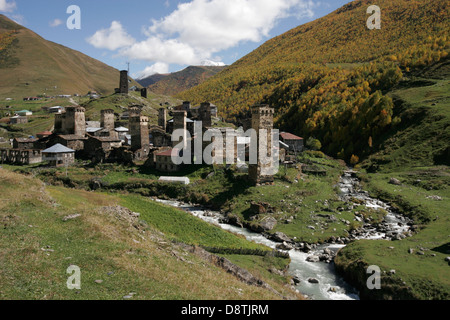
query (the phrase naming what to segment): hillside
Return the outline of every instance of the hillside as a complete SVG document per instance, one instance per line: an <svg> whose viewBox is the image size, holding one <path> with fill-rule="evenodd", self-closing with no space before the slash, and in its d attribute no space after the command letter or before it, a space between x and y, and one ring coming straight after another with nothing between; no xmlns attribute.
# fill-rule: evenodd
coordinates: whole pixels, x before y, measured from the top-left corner
<svg viewBox="0 0 450 320"><path fill-rule="evenodd" d="M170 75L171 74L155 74L153 75L152 75L142 79L138 79L136 80L140 85L144 87L148 87L162 80Z"/></svg>
<svg viewBox="0 0 450 320"><path fill-rule="evenodd" d="M138 81L141 85L149 88L149 90L155 93L172 96L201 84L221 71L226 67L216 66L189 66L184 70L166 75L154 75Z"/></svg>
<svg viewBox="0 0 450 320"><path fill-rule="evenodd" d="M76 51L44 39L32 31L15 23L3 15L0 16L0 99L12 98L19 99L25 97L41 95L45 94L51 96L62 94L85 94L92 90L105 94L111 94L119 85L119 71L101 62Z"/></svg>
<svg viewBox="0 0 450 320"><path fill-rule="evenodd" d="M196 242L211 243L218 241L231 247L264 248L204 222L180 210L158 204L142 197L114 194L97 193L46 185L40 180L11 172L0 168L1 192L9 197L0 203L0 220L2 227L0 238L0 299L19 300L201 300L209 299L230 300L237 298L269 300L282 298L279 294L265 288L247 284L228 272L210 262L200 255L189 251L187 246ZM69 290L66 284L70 275L66 271L69 266L79 266L81 274L81 289ZM293 298L301 298L280 283L272 280L265 272L266 278L279 292ZM183 222L183 229L176 224L174 220ZM258 272L262 270L255 267L253 271Z"/></svg>
<svg viewBox="0 0 450 320"><path fill-rule="evenodd" d="M382 30L369 30L365 25L369 16L365 11L373 2L362 0L352 2L324 17L296 28L278 37L272 39L213 78L194 88L181 93L179 98L197 103L208 100L218 105L222 116L236 123L255 103L267 103L276 108L278 127L307 138L314 137L322 142L323 150L329 154L355 163L372 152L371 148L379 146L383 141L381 134L396 126L401 119L394 116L394 102L386 93L404 78L415 76L424 68L445 60L448 55L448 6L445 0L397 0L393 1L381 0L376 4L382 8Z"/></svg>

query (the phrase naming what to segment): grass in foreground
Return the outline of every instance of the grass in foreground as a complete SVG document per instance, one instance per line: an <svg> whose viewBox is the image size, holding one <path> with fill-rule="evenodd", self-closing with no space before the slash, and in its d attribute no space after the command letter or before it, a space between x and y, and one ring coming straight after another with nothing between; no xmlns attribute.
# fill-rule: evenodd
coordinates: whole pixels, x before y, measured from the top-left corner
<svg viewBox="0 0 450 320"><path fill-rule="evenodd" d="M1 187L1 194L9 196L0 203L2 227L0 231L0 299L87 299L120 299L134 291L134 299L278 299L279 297L266 290L245 285L232 276L175 246L158 230L140 223L136 225L105 213L99 208L117 205L123 200L116 196L58 187L45 187L43 183L36 179L26 177L0 169ZM67 290L66 283L68 276L65 271L69 265L78 265L81 269L81 290ZM82 216L65 222L62 218L75 213Z"/></svg>

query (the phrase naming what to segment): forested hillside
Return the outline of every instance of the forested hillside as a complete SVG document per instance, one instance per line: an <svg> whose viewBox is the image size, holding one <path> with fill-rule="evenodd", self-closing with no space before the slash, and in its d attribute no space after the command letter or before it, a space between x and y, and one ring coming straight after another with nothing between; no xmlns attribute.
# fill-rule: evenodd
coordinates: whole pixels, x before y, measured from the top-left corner
<svg viewBox="0 0 450 320"><path fill-rule="evenodd" d="M269 41L210 80L181 94L180 98L197 103L207 100L218 105L222 116L229 120L237 122L255 103L267 103L276 108L278 126L283 130L288 130L305 137L314 137L320 140L325 152L356 163L381 141L381 134L398 125L401 119L394 116L394 103L388 92L401 82L417 75L422 69L447 59L449 46L448 35L448 2L444 0L381 0L376 3L381 9L381 30L368 30L366 22L370 15L366 11L373 1L362 0L352 2L325 17L298 27Z"/></svg>

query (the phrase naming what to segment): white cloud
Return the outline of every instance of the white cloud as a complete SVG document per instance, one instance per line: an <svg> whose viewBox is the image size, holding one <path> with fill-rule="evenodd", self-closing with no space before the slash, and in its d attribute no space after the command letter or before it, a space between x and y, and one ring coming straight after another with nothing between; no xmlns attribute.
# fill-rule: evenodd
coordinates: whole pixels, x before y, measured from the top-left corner
<svg viewBox="0 0 450 320"><path fill-rule="evenodd" d="M112 51L116 50L120 48L131 46L136 41L125 31L120 22L116 21L113 21L109 29L102 29L98 31L92 36L87 39L90 44L97 48L107 49Z"/></svg>
<svg viewBox="0 0 450 320"><path fill-rule="evenodd" d="M63 21L59 19L56 19L52 21L48 24L52 27L56 27L63 24Z"/></svg>
<svg viewBox="0 0 450 320"><path fill-rule="evenodd" d="M214 61L210 60L205 60L201 62L201 65L204 66L225 66L225 63L223 62Z"/></svg>
<svg viewBox="0 0 450 320"><path fill-rule="evenodd" d="M182 42L188 44L199 51L218 52L235 46L241 42L246 41L258 42L269 35L270 30L274 27L277 20L286 17L291 14L296 15L309 9L308 2L300 0L203 0L195 0L191 2L180 4L176 10L168 16L159 21L154 21L152 26L148 30L150 34L163 34L167 36L175 36Z"/></svg>
<svg viewBox="0 0 450 320"><path fill-rule="evenodd" d="M131 46L121 50L121 54L130 58L133 59L149 61L156 61L168 63L183 64L194 64L199 62L195 50L187 44L183 43L176 39L171 39L165 40L155 36L147 39L147 40L136 43Z"/></svg>
<svg viewBox="0 0 450 320"><path fill-rule="evenodd" d="M169 64L159 62L147 67L142 71L138 72L137 74L133 75L137 80L143 79L152 75L157 74L165 74L169 73Z"/></svg>
<svg viewBox="0 0 450 320"><path fill-rule="evenodd" d="M218 60L213 58L215 54L224 50L235 47L244 42L259 42L266 38L270 37L270 32L279 20L291 16L298 17L312 16L315 3L311 0L194 0L178 5L177 9L167 16L158 21L153 20L152 25L143 30L146 39L138 42L132 41L118 22L113 22L110 29L97 31L88 41L93 45L99 48L107 48L111 50L120 49L119 54L132 59L170 64L189 65L198 65L207 60Z"/></svg>
<svg viewBox="0 0 450 320"><path fill-rule="evenodd" d="M15 1L8 2L7 0L0 0L0 11L5 12L13 12L16 7L16 5Z"/></svg>

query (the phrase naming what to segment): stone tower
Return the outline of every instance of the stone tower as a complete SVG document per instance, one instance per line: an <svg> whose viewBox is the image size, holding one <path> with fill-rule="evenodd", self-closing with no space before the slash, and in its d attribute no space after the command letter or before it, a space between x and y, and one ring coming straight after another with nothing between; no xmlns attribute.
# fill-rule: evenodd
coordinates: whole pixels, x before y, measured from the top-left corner
<svg viewBox="0 0 450 320"><path fill-rule="evenodd" d="M146 98L148 97L148 92L147 88L142 88L140 92L141 92L141 97Z"/></svg>
<svg viewBox="0 0 450 320"><path fill-rule="evenodd" d="M139 115L137 116L133 116L129 118L129 127L131 138L131 147L133 151L137 151L146 147L148 148L150 144L149 133L149 121L148 117Z"/></svg>
<svg viewBox="0 0 450 320"><path fill-rule="evenodd" d="M164 108L160 108L158 111L158 126L161 127L166 133L167 127L167 110Z"/></svg>
<svg viewBox="0 0 450 320"><path fill-rule="evenodd" d="M273 184L274 180L274 170L272 160L268 163L264 163L260 157L259 152L260 149L266 150L267 157L272 159L273 157L272 141L273 127L274 109L269 107L268 105L258 105L253 107L252 108L252 129L256 131L258 146L257 164L251 163L249 166L249 177L256 185L265 184ZM261 128L267 131L262 133L260 133Z"/></svg>
<svg viewBox="0 0 450 320"><path fill-rule="evenodd" d="M127 70L123 70L121 71L120 72L120 80L119 93L124 94L128 94L129 90L128 72Z"/></svg>
<svg viewBox="0 0 450 320"><path fill-rule="evenodd" d="M66 134L71 134L84 137L86 133L86 128L85 109L80 106L66 108L65 117L63 115L63 122L62 131Z"/></svg>
<svg viewBox="0 0 450 320"><path fill-rule="evenodd" d="M142 108L142 106L137 105L133 105L128 108L129 115L129 119L130 118L142 115L141 114Z"/></svg>
<svg viewBox="0 0 450 320"><path fill-rule="evenodd" d="M202 124L203 128L208 128L212 127L212 120L211 109L211 105L209 102L205 102L201 104L199 111L199 118L202 122Z"/></svg>
<svg viewBox="0 0 450 320"><path fill-rule="evenodd" d="M106 109L108 110L101 110L101 127L110 131L113 131L115 128L115 119L114 110L110 109Z"/></svg>
<svg viewBox="0 0 450 320"><path fill-rule="evenodd" d="M173 141L173 145L174 147L178 145L183 139L184 143L184 146L186 146L186 141L187 137L186 133L187 129L186 119L187 121L187 112L185 111L174 111L173 114L173 129L174 131L179 129L183 129L183 134L181 138L177 141Z"/></svg>

